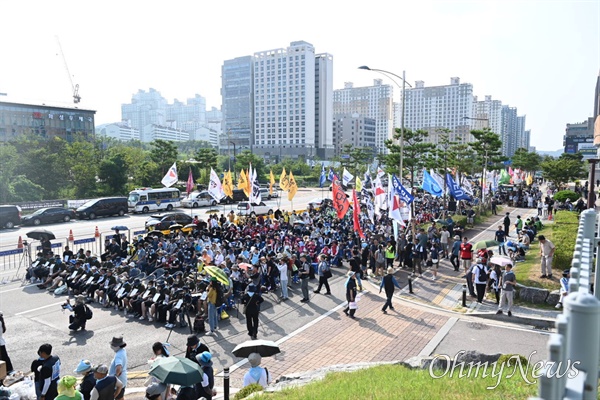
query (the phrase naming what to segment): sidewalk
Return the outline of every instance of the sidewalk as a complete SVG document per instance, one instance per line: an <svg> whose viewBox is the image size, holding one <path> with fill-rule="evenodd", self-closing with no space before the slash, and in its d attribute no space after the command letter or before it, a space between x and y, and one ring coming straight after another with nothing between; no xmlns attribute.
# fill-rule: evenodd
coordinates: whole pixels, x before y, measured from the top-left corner
<svg viewBox="0 0 600 400"><path fill-rule="evenodd" d="M485 300L481 303L477 303L476 299L467 294L467 308L462 306L463 285L467 285L464 270L454 271L449 259L441 259L436 281L432 279L433 273L429 270L424 270L423 277L413 277L413 294L409 294L408 281L409 274L407 270L399 269L395 274L403 288L398 295L401 299L412 302L417 302L461 313L471 313L476 316L487 313L493 315L493 319L509 321L506 316L494 316L497 309L495 301ZM497 226L502 224L505 212L510 212L511 223L515 220L517 215L521 215L523 221L532 216L537 216L537 209L517 209L508 207L504 209L501 215L489 217L486 223L467 230L464 235L468 237L471 244L483 240L493 240ZM514 318L539 319L553 322L560 311L539 309L515 305L512 310ZM518 270L519 262L513 267ZM512 236L516 236L511 226ZM375 280L374 285L379 285ZM497 247L493 249L497 253Z"/></svg>

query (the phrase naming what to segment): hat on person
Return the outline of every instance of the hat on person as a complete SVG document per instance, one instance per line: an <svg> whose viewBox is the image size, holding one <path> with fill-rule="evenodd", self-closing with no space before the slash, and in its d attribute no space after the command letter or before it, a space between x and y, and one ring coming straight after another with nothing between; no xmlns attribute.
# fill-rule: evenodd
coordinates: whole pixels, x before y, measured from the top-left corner
<svg viewBox="0 0 600 400"><path fill-rule="evenodd" d="M251 353L248 357L249 362L252 367L255 367L261 364L261 358L260 354L256 353Z"/></svg>
<svg viewBox="0 0 600 400"><path fill-rule="evenodd" d="M86 300L85 296L81 295L77 295L75 299L76 303L82 304L85 303L85 298Z"/></svg>
<svg viewBox="0 0 600 400"><path fill-rule="evenodd" d="M108 374L109 370L107 365L103 364L99 365L94 369L95 374L96 373L101 374Z"/></svg>
<svg viewBox="0 0 600 400"><path fill-rule="evenodd" d="M199 338L195 335L189 335L187 339L187 345L188 347L197 345L199 342Z"/></svg>
<svg viewBox="0 0 600 400"><path fill-rule="evenodd" d="M77 383L77 377L67 375L62 377L59 381L57 386L57 390L59 394L64 395L68 397L75 397L75 387Z"/></svg>
<svg viewBox="0 0 600 400"><path fill-rule="evenodd" d="M256 286L254 284L250 284L248 287L248 291L251 292L255 292L256 290Z"/></svg>
<svg viewBox="0 0 600 400"><path fill-rule="evenodd" d="M455 235L454 238L454 240L460 240L460 236L459 235Z"/></svg>
<svg viewBox="0 0 600 400"><path fill-rule="evenodd" d="M167 387L164 383L156 382L154 382L146 388L146 395L149 399L150 398L161 395L162 393L166 391Z"/></svg>
<svg viewBox="0 0 600 400"><path fill-rule="evenodd" d="M212 356L210 352L206 351L205 351L196 356L196 360L203 366L205 366L211 363Z"/></svg>
<svg viewBox="0 0 600 400"><path fill-rule="evenodd" d="M82 374L82 375L92 370L94 368L89 360L81 360L76 368L73 372L73 373L78 374Z"/></svg>
<svg viewBox="0 0 600 400"><path fill-rule="evenodd" d="M219 280L215 277L211 277L210 281L212 282L216 282Z"/></svg>
<svg viewBox="0 0 600 400"><path fill-rule="evenodd" d="M132 262L127 265L132 268L133 268L137 265L133 262Z"/></svg>
<svg viewBox="0 0 600 400"><path fill-rule="evenodd" d="M110 343L111 346L118 347L125 347L126 345L126 343L124 341L122 336L118 336L120 337L113 337Z"/></svg>
<svg viewBox="0 0 600 400"><path fill-rule="evenodd" d="M484 260L480 257L479 256L476 260L477 263L482 263L483 261Z"/></svg>
<svg viewBox="0 0 600 400"><path fill-rule="evenodd" d="M392 267L388 267L387 272L387 274L391 274L390 275L394 273L394 269Z"/></svg>
<svg viewBox="0 0 600 400"><path fill-rule="evenodd" d="M563 277L567 277L570 273L570 269L565 269L564 271L563 269L562 275Z"/></svg>

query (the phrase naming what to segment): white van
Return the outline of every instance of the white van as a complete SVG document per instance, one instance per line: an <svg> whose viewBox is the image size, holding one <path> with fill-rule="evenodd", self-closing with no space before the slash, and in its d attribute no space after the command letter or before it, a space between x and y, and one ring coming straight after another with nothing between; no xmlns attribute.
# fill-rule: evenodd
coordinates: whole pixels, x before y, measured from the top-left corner
<svg viewBox="0 0 600 400"><path fill-rule="evenodd" d="M205 206L214 206L219 203L206 191L202 191L200 192L193 192L186 198L181 201L182 207L191 208L195 208Z"/></svg>

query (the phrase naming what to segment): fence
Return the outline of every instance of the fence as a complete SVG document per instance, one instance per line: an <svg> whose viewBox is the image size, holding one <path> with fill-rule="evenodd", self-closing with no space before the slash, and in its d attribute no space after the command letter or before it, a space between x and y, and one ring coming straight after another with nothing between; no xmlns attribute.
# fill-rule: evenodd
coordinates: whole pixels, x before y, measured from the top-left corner
<svg viewBox="0 0 600 400"><path fill-rule="evenodd" d="M570 270L569 292L564 301L564 313L556 318L557 333L552 334L548 342L549 360L540 378L539 384L538 399L552 400L557 399L597 399L600 355L600 291L595 291L594 295L590 294L599 285L600 274L594 275L594 254L599 244L600 230L598 224L598 213L591 209L581 213L580 222ZM578 373L569 374L565 373L566 366L578 362L576 366ZM600 267L600 256L595 259L595 267Z"/></svg>
<svg viewBox="0 0 600 400"><path fill-rule="evenodd" d="M17 243L0 247L0 269L3 271L14 271L20 275L24 274L26 269L30 266L32 261L36 259L37 254L41 249L41 244L37 241L28 239L23 241L22 247ZM99 255L104 252L106 240L107 242L115 235L112 230L107 232L99 232L98 236L94 235L89 237L80 238L70 241L69 238L57 238L52 241L52 249L54 253L62 256L65 247L67 246L75 253L81 249L85 251L89 251L93 254ZM126 236L130 242L133 236L144 234L145 230L129 230L119 232Z"/></svg>

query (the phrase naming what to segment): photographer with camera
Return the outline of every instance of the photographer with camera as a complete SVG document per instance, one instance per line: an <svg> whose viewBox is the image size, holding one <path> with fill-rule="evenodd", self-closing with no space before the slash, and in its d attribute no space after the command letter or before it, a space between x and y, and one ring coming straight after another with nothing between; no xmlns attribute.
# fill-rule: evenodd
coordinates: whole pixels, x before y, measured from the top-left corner
<svg viewBox="0 0 600 400"><path fill-rule="evenodd" d="M91 315L91 311L85 303L85 296L80 295L76 297L76 303L74 307L72 307L69 300L64 304L62 306L63 309L67 309L73 312L69 319L70 321L69 329L75 331L80 330L85 330L87 320L90 318L87 318Z"/></svg>

